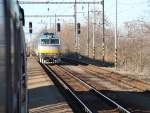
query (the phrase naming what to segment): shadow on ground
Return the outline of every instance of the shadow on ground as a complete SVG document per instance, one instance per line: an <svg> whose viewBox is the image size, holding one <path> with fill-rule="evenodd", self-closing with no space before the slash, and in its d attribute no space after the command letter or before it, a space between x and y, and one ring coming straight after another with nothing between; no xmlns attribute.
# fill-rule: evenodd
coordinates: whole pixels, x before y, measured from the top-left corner
<svg viewBox="0 0 150 113"><path fill-rule="evenodd" d="M71 59L68 61L72 61L73 59L76 60L76 63L80 63L80 65L82 61L82 65L85 65L84 61L85 62L89 64L92 64L98 66L102 67L100 66L105 67L114 67L114 63L110 62L105 62L101 60L98 60L91 58L81 55L74 53L67 53L69 54L64 54L62 59L65 60L66 58Z"/></svg>
<svg viewBox="0 0 150 113"><path fill-rule="evenodd" d="M119 104L123 107L127 109L132 113L150 113L150 97L147 91L142 92L124 91L118 91L104 90L100 90L100 92L101 92ZM86 97L85 101L86 103L86 99L90 100L94 102L95 101L98 101L98 99L94 97L94 98L88 96L89 93L94 91L91 90L89 91L82 91L84 92L80 91L80 92L77 91L75 92L81 96L85 95L84 96ZM111 110L110 108L106 107L104 103L102 101L101 104L97 105L96 106L95 113L98 113L98 111L105 110ZM99 103L97 102L94 104Z"/></svg>
<svg viewBox="0 0 150 113"><path fill-rule="evenodd" d="M29 98L29 107L30 109L39 107L48 105L52 105L62 103L64 102L63 97L62 99L61 95L58 94L58 90L57 90L56 86L52 85L48 86L46 86L35 88L33 88L28 90Z"/></svg>
<svg viewBox="0 0 150 113"><path fill-rule="evenodd" d="M128 108L129 111L131 111L131 113L150 113L150 96L149 91L140 92L126 91L120 91L104 90L100 90L100 92L101 92L109 97L121 105L125 108ZM58 92L57 88L53 85L49 85L51 86L46 86L35 88L30 89L28 90L29 96L29 107L30 109L45 106L52 106L57 108L56 106L61 104L65 102L63 98L56 92ZM91 90L89 91L75 91L80 97L84 97L84 101L85 103L89 101L89 99L91 103L87 103L91 106L92 103L94 107L94 113L98 113L98 111L106 110L107 111L112 112L110 111L114 109L109 107L104 103L104 102L100 100L99 102L98 97L92 96L90 96L91 92L94 92ZM67 94L67 91L66 92Z"/></svg>

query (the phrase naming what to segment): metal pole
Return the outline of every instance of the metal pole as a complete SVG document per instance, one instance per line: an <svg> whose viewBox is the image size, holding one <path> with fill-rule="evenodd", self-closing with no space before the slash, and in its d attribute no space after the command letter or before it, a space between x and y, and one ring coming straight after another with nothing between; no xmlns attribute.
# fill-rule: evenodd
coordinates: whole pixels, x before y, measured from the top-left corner
<svg viewBox="0 0 150 113"><path fill-rule="evenodd" d="M89 3L88 5L88 28L87 41L87 48L88 58L89 56L89 31L90 33L89 28Z"/></svg>
<svg viewBox="0 0 150 113"><path fill-rule="evenodd" d="M77 11L76 4L76 0L75 0L74 9L74 15L75 27L75 51L77 54L77 17L76 13Z"/></svg>
<svg viewBox="0 0 150 113"><path fill-rule="evenodd" d="M140 47L141 45L140 50L140 68L139 72L142 72L142 63L143 51L143 39L141 39L141 42Z"/></svg>
<svg viewBox="0 0 150 113"><path fill-rule="evenodd" d="M116 1L116 17L115 30L115 69L117 69L117 48L118 50L117 45L118 38L117 31L117 7L118 3L117 5L117 0Z"/></svg>
<svg viewBox="0 0 150 113"><path fill-rule="evenodd" d="M80 36L81 35L77 34L77 38L78 48L78 57L79 59L80 47Z"/></svg>
<svg viewBox="0 0 150 113"><path fill-rule="evenodd" d="M104 12L104 0L102 1L103 13L103 32L102 45L102 59L104 63L105 60L105 19L104 15L105 17Z"/></svg>
<svg viewBox="0 0 150 113"><path fill-rule="evenodd" d="M95 5L94 3L94 7L93 18L93 59L95 59Z"/></svg>
<svg viewBox="0 0 150 113"><path fill-rule="evenodd" d="M32 35L31 37L32 34L30 32L30 39L28 41L29 46L28 44L29 48L28 47L29 51L28 55L29 53L29 57L32 51L31 48L32 50L31 45L31 39Z"/></svg>
<svg viewBox="0 0 150 113"><path fill-rule="evenodd" d="M50 17L50 30L51 28L51 15Z"/></svg>
<svg viewBox="0 0 150 113"><path fill-rule="evenodd" d="M56 13L55 16L55 35L57 30L56 29Z"/></svg>
<svg viewBox="0 0 150 113"><path fill-rule="evenodd" d="M50 24L50 30L51 28L51 16L48 17L50 17L50 21L49 19L50 23L49 26ZM50 8L48 8L49 15L50 15Z"/></svg>

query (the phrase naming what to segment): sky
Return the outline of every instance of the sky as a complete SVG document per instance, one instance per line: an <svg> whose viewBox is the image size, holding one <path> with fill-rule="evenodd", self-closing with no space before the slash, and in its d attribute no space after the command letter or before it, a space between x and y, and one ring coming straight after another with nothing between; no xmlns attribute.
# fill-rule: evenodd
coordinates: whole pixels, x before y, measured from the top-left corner
<svg viewBox="0 0 150 113"><path fill-rule="evenodd" d="M118 26L120 27L124 25L124 22L140 19L145 18L143 19L149 20L150 16L150 2L147 2L150 0L118 0ZM57 14L64 15L73 15L74 9L73 5L54 5L50 4L34 5L21 4L25 11L25 15L49 15L47 14L53 15ZM35 33L39 32L39 30L47 26L49 29L49 27L54 25L55 19L56 18L31 18L27 17L26 20L25 32L28 34L28 25L29 21L32 21L33 25L33 33ZM117 0L105 0L105 15L110 23L113 25L115 24L115 1ZM78 7L77 11L80 12L85 12L83 13L78 13L77 18L78 16L77 21L83 23L85 22L85 18L87 17L87 5L80 5L76 6ZM69 17L67 18L57 18L56 21L62 23L73 23L74 21L73 17ZM53 2L68 1L75 1L73 0L19 0L22 1L49 1ZM98 11L102 11L102 5L99 4L95 6ZM79 1L95 1L93 0L76 0ZM93 5L90 5L90 9L92 12L93 8ZM102 1L100 0L94 0L97 1ZM89 15L92 16L92 13ZM48 10L49 7L49 12ZM51 26L50 24L51 22Z"/></svg>
<svg viewBox="0 0 150 113"><path fill-rule="evenodd" d="M150 8L148 5L148 0L118 0L118 24L121 25L125 22L128 21L130 21L144 18L147 19L150 17L150 12L149 14ZM114 23L115 23L115 0L105 0L106 4L106 14L111 22Z"/></svg>

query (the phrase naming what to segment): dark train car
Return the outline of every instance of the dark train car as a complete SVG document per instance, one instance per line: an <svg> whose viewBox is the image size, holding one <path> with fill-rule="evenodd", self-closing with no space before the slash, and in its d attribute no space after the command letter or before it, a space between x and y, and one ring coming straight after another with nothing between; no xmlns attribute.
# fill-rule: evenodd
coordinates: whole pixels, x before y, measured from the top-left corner
<svg viewBox="0 0 150 113"><path fill-rule="evenodd" d="M26 80L26 62L25 43L24 34L23 27L22 27L24 23L24 10L19 6L17 1L15 0L0 0L0 113L26 113L28 112L27 107L27 99Z"/></svg>

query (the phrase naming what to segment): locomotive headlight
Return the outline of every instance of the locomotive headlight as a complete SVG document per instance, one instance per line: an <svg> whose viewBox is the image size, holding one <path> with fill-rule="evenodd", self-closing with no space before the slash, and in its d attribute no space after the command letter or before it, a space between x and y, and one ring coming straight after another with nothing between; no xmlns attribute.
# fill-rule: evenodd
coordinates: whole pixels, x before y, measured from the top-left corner
<svg viewBox="0 0 150 113"><path fill-rule="evenodd" d="M54 58L57 58L57 55L54 55Z"/></svg>

